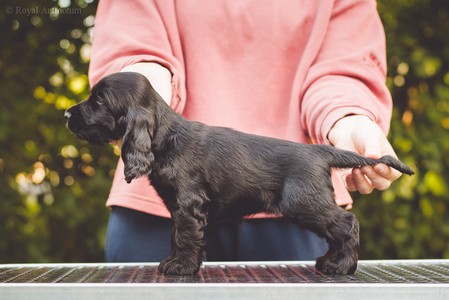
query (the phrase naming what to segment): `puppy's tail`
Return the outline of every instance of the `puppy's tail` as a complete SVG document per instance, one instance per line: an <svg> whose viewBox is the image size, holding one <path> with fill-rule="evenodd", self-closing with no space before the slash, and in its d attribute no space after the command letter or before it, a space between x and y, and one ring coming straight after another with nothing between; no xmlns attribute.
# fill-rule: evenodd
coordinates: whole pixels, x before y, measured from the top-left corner
<svg viewBox="0 0 449 300"><path fill-rule="evenodd" d="M387 165L405 174L412 175L416 173L409 167L397 159L391 156L387 155L377 159L362 156L354 152L342 150L332 147L328 147L324 146L323 150L326 152L326 156L330 166L337 168L355 168L368 165L371 166L382 163Z"/></svg>

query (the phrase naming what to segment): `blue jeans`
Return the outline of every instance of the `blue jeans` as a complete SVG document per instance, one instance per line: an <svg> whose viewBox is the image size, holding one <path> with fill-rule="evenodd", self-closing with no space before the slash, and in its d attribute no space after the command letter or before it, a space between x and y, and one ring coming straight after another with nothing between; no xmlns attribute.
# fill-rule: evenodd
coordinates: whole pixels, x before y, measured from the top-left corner
<svg viewBox="0 0 449 300"><path fill-rule="evenodd" d="M327 242L310 231L302 229L286 220L280 219L251 219L236 223L228 223L211 226L206 230L207 250L207 261L269 261L292 260L313 260L317 257L324 255L328 248ZM170 240L172 223L170 219L155 216L137 211L116 206L112 208L108 226L105 257L107 262L158 262L169 256L171 247Z"/></svg>

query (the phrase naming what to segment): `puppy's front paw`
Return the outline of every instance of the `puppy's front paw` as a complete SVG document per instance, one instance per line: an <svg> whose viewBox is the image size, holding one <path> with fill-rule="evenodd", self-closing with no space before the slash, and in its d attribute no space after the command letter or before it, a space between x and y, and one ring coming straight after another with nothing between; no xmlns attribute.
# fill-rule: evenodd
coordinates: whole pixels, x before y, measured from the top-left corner
<svg viewBox="0 0 449 300"><path fill-rule="evenodd" d="M170 256L161 261L158 267L158 272L162 274L164 273L165 265L170 261L174 259L174 256L170 255Z"/></svg>
<svg viewBox="0 0 449 300"><path fill-rule="evenodd" d="M158 268L159 272L168 275L194 275L198 272L200 267L200 263L196 263L190 260L185 260L178 258L173 258L169 257L160 263Z"/></svg>
<svg viewBox="0 0 449 300"><path fill-rule="evenodd" d="M345 258L338 260L333 259L331 255L324 255L326 256L319 257L316 262L316 269L321 272L328 275L350 275L354 274L357 268L357 258L356 260Z"/></svg>

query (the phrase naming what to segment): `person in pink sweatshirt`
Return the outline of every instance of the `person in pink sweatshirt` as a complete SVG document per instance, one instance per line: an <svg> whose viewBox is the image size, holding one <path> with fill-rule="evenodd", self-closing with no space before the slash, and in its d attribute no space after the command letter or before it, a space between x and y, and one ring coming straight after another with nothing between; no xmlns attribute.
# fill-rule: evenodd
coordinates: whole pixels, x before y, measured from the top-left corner
<svg viewBox="0 0 449 300"><path fill-rule="evenodd" d="M190 0L134 0L126 1L100 0L96 15L89 77L91 86L108 74L124 71L138 72L146 76L163 99L178 113L189 119L212 125L230 127L244 132L304 143L310 142L328 144L372 157L395 154L386 137L392 112L392 100L385 83L386 72L385 35L376 8L376 0L264 0L214 1ZM124 180L123 163L120 159L107 203L111 210L106 243L106 261L160 261L170 253L170 215L146 178L135 180L129 185ZM310 260L322 255L327 251L327 244L323 239L276 216L257 214L237 224L222 224L207 229L207 243L207 260ZM367 194L375 189L384 190L401 174L385 165L332 172L337 204L351 209L352 201L348 190Z"/></svg>

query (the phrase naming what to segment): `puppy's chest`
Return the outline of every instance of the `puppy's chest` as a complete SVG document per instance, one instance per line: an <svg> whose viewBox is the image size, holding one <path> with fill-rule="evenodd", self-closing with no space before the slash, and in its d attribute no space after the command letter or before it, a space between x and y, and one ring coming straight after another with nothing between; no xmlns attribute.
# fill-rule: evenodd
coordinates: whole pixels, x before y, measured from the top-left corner
<svg viewBox="0 0 449 300"><path fill-rule="evenodd" d="M183 156L175 155L160 155L162 156L155 155L155 160L153 165L153 169L149 177L150 181L162 198L164 198L162 194L170 193L170 195L176 195L181 190L193 186L197 186L198 183L202 183L204 182L201 170L198 166L198 162L187 159Z"/></svg>
<svg viewBox="0 0 449 300"><path fill-rule="evenodd" d="M186 162L171 156L160 156L162 157L155 156L155 161L152 172L150 176L151 182L158 192L163 189L166 190L171 190L175 193L178 189L179 185L188 180L187 175L190 171L191 167Z"/></svg>
<svg viewBox="0 0 449 300"><path fill-rule="evenodd" d="M151 184L159 195L163 200L168 208L170 205L170 203L175 201L176 197L177 189L175 183L175 179L176 177L173 168L167 165L155 163L151 174L149 177Z"/></svg>
<svg viewBox="0 0 449 300"><path fill-rule="evenodd" d="M173 185L177 177L177 171L176 162L172 159L170 159L155 157L155 161L154 163L152 172L150 176L151 181L158 184L166 186L167 185Z"/></svg>

